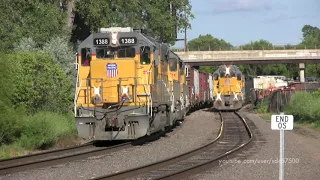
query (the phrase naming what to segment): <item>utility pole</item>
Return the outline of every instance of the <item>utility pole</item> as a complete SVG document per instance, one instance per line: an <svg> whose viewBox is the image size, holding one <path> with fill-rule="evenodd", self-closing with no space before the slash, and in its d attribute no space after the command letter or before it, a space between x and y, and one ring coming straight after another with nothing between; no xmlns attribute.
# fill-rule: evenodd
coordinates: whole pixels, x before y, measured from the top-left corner
<svg viewBox="0 0 320 180"><path fill-rule="evenodd" d="M184 44L184 52L187 52L187 28L186 26L184 30L185 30ZM185 20L187 20L186 5L185 7L185 13L184 11Z"/></svg>
<svg viewBox="0 0 320 180"><path fill-rule="evenodd" d="M184 52L185 52L189 51L187 49L187 27L185 27L184 30L184 39L176 39L176 41L180 41L184 40ZM186 8L185 11L184 15L185 19L187 19Z"/></svg>
<svg viewBox="0 0 320 180"><path fill-rule="evenodd" d="M184 52L187 52L187 36L186 31L187 29L185 27L185 31L184 44Z"/></svg>

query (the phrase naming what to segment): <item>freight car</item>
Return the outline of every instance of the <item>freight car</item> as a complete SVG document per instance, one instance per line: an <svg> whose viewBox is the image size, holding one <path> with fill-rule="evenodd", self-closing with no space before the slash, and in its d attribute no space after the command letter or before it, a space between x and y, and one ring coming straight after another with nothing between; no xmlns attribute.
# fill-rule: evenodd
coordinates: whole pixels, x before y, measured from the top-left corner
<svg viewBox="0 0 320 180"><path fill-rule="evenodd" d="M88 37L79 45L77 58L76 62L77 66L77 80L75 96L75 116L78 133L78 136L89 139L100 140L130 140L139 138L171 127L179 120L183 119L189 110L191 105L198 107L209 99L209 90L208 74L202 73L190 66L190 70L193 74L191 81L188 78L187 68L183 61L173 52L167 44L163 43L144 33L143 30L135 30L131 28L111 27L113 28L101 28L100 32L92 34ZM196 88L190 93L190 88L189 83L195 85Z"/></svg>
<svg viewBox="0 0 320 180"><path fill-rule="evenodd" d="M191 112L196 110L210 106L213 102L213 82L212 78L213 78L212 74L207 73L203 71L201 71L196 68L189 65L187 65L186 68L186 73L187 85L189 93L190 110Z"/></svg>
<svg viewBox="0 0 320 180"><path fill-rule="evenodd" d="M245 77L239 69L239 68L233 65L223 65L218 68L213 74L214 80L213 79L214 89L214 94L215 100L213 105L215 109L220 110L236 110L240 109L245 102Z"/></svg>

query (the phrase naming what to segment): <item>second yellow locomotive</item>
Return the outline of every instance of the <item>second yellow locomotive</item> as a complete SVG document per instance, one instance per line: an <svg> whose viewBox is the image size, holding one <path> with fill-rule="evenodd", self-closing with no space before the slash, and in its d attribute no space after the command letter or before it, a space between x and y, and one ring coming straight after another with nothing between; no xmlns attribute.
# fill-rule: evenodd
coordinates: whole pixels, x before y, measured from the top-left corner
<svg viewBox="0 0 320 180"><path fill-rule="evenodd" d="M237 110L241 108L244 102L245 98L245 78L244 76L239 69L239 68L233 65L223 65L218 68L213 74L214 95L215 99L214 104L214 108L218 110Z"/></svg>

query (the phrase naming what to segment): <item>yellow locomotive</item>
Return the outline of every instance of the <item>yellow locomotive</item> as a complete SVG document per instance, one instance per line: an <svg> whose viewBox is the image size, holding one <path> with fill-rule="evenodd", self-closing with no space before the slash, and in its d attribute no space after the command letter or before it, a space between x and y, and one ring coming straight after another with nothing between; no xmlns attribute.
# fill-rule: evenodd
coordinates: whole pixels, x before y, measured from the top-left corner
<svg viewBox="0 0 320 180"><path fill-rule="evenodd" d="M213 74L213 80L214 90L213 94L215 98L214 104L214 108L218 110L237 110L241 108L244 102L245 98L245 77L237 67L233 65L229 65L227 66L223 65L218 68Z"/></svg>
<svg viewBox="0 0 320 180"><path fill-rule="evenodd" d="M99 32L92 34L83 41L78 47L77 64L77 86L75 94L75 115L78 133L80 137L97 140L127 140L134 139L160 131L172 126L178 120L183 119L188 109L188 90L186 86L184 64L178 56L170 50L168 45L158 41L147 35L141 30L135 30L129 27L125 28L119 27L112 27L110 28L101 28Z"/></svg>

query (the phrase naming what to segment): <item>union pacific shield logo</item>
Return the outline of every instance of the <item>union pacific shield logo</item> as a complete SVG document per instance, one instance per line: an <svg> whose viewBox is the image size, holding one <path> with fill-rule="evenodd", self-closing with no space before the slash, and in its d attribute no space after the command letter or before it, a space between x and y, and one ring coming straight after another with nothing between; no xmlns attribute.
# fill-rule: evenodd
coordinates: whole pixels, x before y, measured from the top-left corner
<svg viewBox="0 0 320 180"><path fill-rule="evenodd" d="M115 63L108 63L106 69L107 69L106 72L107 76L111 78L113 78L117 76L118 74L117 64Z"/></svg>
<svg viewBox="0 0 320 180"><path fill-rule="evenodd" d="M228 78L226 81L227 86L228 85L230 85L230 80Z"/></svg>

